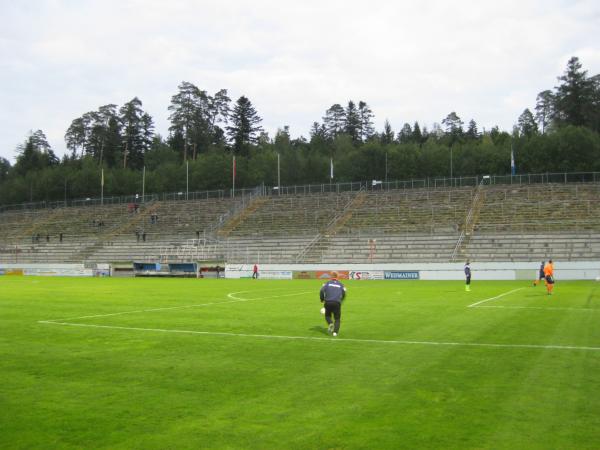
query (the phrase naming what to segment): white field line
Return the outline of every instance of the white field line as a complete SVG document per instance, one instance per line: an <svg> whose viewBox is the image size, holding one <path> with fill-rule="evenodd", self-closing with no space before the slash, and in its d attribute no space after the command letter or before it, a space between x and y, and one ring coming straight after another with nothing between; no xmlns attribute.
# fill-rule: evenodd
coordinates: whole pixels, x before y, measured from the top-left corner
<svg viewBox="0 0 600 450"><path fill-rule="evenodd" d="M483 303L495 300L511 294L511 293L519 291L526 288L521 287L523 288L518 288L504 293L497 296L482 300L478 302L468 305L469 308L474 307Z"/></svg>
<svg viewBox="0 0 600 450"><path fill-rule="evenodd" d="M314 291L305 291L288 294L277 295L273 296L256 298L251 298L247 299L236 297L236 294L239 294L251 292L257 292L255 291L237 291L239 292L234 292L227 294L227 297L235 300L236 301L246 301L259 300L275 298L287 297L307 294Z"/></svg>
<svg viewBox="0 0 600 450"><path fill-rule="evenodd" d="M550 310L571 311L600 311L598 308L583 308L561 307L545 307L523 306L512 306L490 305L484 305L482 306L476 306L479 308L486 308L509 309L522 309L545 310Z"/></svg>
<svg viewBox="0 0 600 450"><path fill-rule="evenodd" d="M214 336L237 337L263 339L317 341L344 342L379 344L413 345L436 346L477 347L492 348L527 349L562 350L600 351L600 347L561 345L514 344L484 343L454 342L418 341L396 340L366 339L299 336L268 335L224 332L200 331L167 329L117 326L87 324L67 322L45 321L39 321L40 324L60 325L77 327L96 328L129 331L140 331L162 333L188 334L195 335Z"/></svg>
<svg viewBox="0 0 600 450"><path fill-rule="evenodd" d="M239 294L247 292L255 292L253 291L239 291L239 292L228 293L228 297L234 299L229 301L220 301L207 303L187 305L179 306L154 308L138 310L133 310L114 313L90 315L42 321L40 323L56 322L59 321L84 319L95 318L109 317L130 314L149 312L163 311L181 309L195 308L218 305L251 301L268 299L272 298L285 297L297 295L303 295L312 291L306 291L278 296L263 297L246 299L235 297L234 294Z"/></svg>

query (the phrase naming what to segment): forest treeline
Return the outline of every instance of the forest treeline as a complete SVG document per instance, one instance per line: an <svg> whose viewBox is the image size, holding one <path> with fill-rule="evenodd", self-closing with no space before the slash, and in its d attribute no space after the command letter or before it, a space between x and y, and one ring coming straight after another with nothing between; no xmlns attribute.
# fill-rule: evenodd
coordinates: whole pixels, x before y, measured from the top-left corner
<svg viewBox="0 0 600 450"><path fill-rule="evenodd" d="M0 157L0 204L100 196L102 171L104 175L104 196L141 194L143 169L146 193L185 191L188 181L190 191L197 191L232 188L232 155L236 156L236 187L252 187L262 184L277 186L279 158L281 185L330 182L332 160L335 182L370 180L405 180L430 177L467 176L482 174L510 174L512 149L518 173L600 171L600 75L588 76L577 57L571 57L555 88L539 92L534 107L525 109L512 130L480 130L473 119L465 123L456 112L449 113L442 121L429 129L417 122L406 123L396 132L387 120L382 131L375 130L373 124L374 113L365 101L335 104L325 111L321 121L312 123L309 137L291 138L288 127L284 126L271 138L261 127L261 119L250 100L244 96L232 102L225 88L211 95L189 82L182 82L168 107L170 125L167 138L155 133L153 120L137 97L122 106L109 104L75 118L64 133L68 153L61 160L55 155L42 130L33 131L18 148L15 165Z"/></svg>

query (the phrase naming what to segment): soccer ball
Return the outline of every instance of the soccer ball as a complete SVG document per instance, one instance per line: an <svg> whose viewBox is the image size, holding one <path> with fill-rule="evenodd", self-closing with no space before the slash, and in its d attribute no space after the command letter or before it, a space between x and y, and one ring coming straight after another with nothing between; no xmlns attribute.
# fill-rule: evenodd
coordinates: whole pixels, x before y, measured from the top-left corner
<svg viewBox="0 0 600 450"><path fill-rule="evenodd" d="M325 308L323 307L320 309L320 312L323 316L325 313Z"/></svg>

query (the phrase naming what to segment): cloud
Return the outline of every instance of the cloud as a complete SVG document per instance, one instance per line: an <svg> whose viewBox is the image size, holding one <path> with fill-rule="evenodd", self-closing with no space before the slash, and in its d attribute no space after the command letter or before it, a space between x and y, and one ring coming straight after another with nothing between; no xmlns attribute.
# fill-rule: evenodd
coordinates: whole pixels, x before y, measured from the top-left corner
<svg viewBox="0 0 600 450"><path fill-rule="evenodd" d="M3 2L0 9L5 25L0 31L0 124L0 156L12 158L14 148L24 140L29 129L42 129L58 154L64 153L64 133L73 119L108 102L121 105L137 95L155 120L157 133L167 135L169 102L181 80L189 81L212 93L225 87L234 99L244 94L251 99L271 135L278 128L289 124L293 135L307 135L310 127L334 103L363 100L373 108L379 130L387 118L397 132L404 122L418 121L425 126L440 121L453 110L466 122L472 118L481 126L511 129L523 109L534 106L537 92L554 87L570 56L577 55L591 75L600 72L600 38L596 37L600 18L600 6L592 1L529 0L497 2L427 0L423 2L309 0L287 4L271 0L242 1L140 0L116 1L35 0L24 4Z"/></svg>

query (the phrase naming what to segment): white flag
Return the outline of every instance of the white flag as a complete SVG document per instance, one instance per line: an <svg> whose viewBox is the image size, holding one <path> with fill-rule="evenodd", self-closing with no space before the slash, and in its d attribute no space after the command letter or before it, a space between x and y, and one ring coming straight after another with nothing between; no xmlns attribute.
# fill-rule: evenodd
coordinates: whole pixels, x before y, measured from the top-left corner
<svg viewBox="0 0 600 450"><path fill-rule="evenodd" d="M333 161L331 157L330 162L330 179L333 179L334 175Z"/></svg>
<svg viewBox="0 0 600 450"><path fill-rule="evenodd" d="M512 144L511 147L511 175L513 175L513 177L516 173L516 169L514 157L514 152Z"/></svg>

